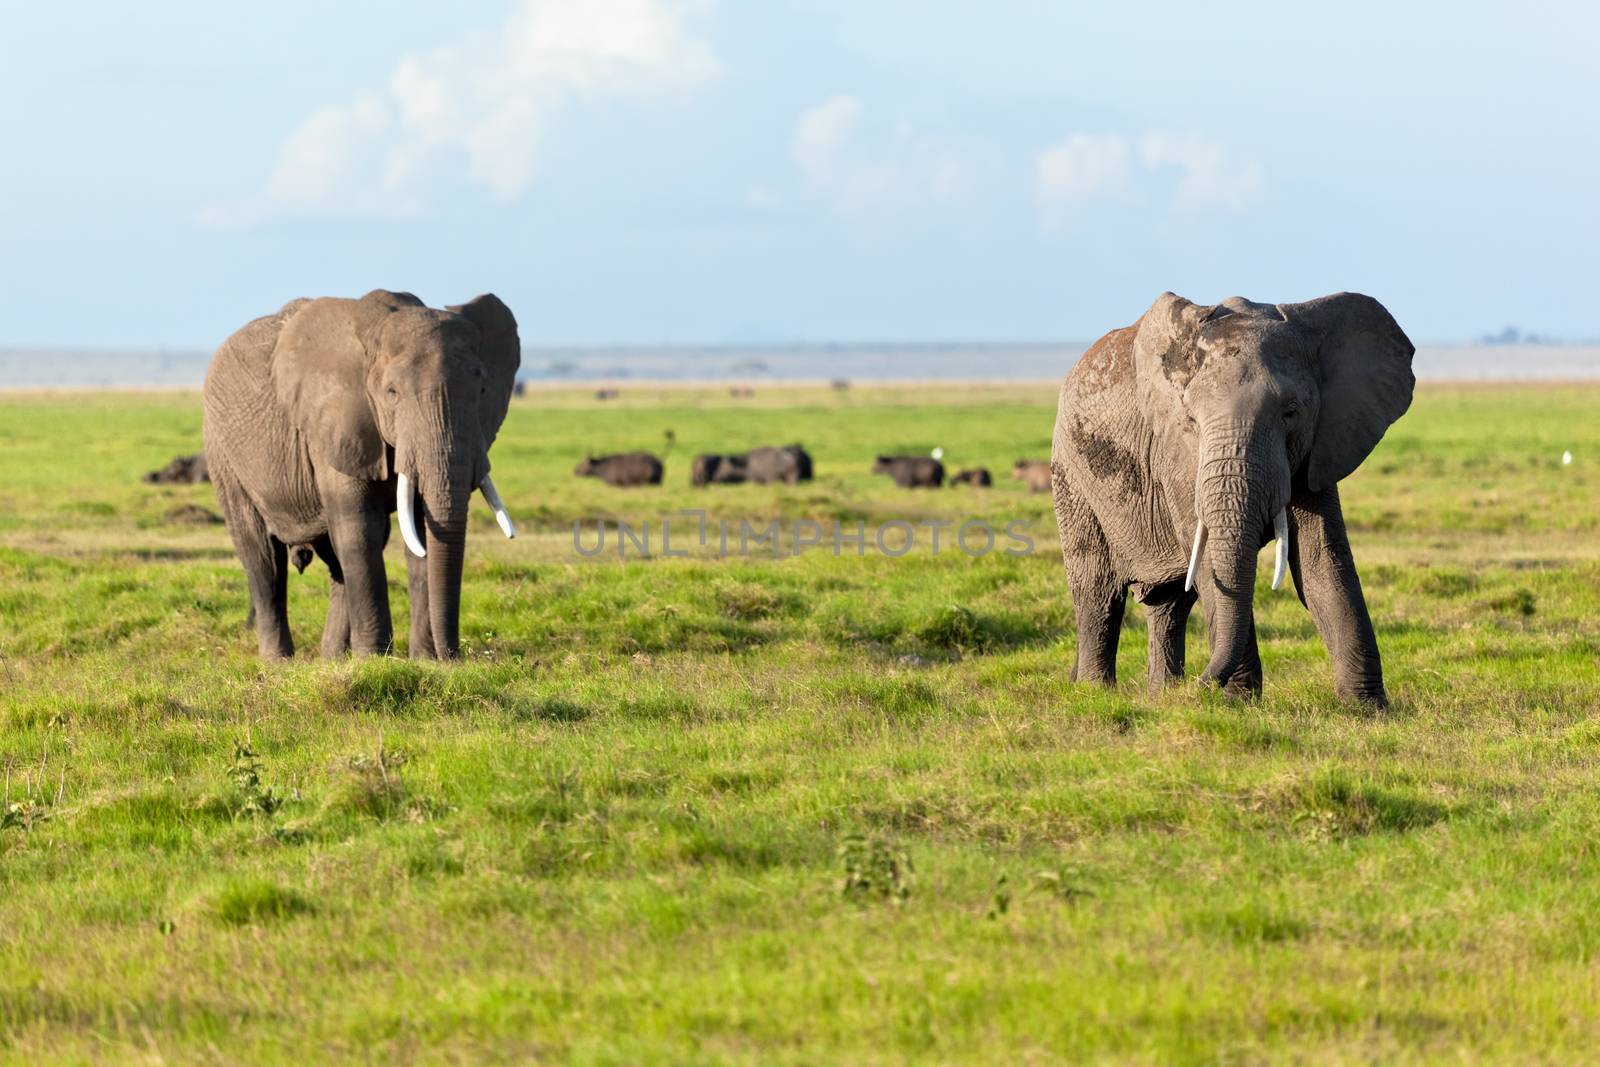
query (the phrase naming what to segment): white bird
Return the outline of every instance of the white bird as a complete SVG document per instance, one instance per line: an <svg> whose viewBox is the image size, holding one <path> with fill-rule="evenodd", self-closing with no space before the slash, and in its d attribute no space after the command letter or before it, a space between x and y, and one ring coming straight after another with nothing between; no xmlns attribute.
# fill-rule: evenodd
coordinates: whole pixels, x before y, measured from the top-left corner
<svg viewBox="0 0 1600 1067"><path fill-rule="evenodd" d="M1564 451L1562 455L1562 462L1563 466L1572 464L1573 458L1571 451Z"/></svg>
<svg viewBox="0 0 1600 1067"><path fill-rule="evenodd" d="M943 447L935 447L931 453L931 457L936 460L941 460L944 453Z"/></svg>

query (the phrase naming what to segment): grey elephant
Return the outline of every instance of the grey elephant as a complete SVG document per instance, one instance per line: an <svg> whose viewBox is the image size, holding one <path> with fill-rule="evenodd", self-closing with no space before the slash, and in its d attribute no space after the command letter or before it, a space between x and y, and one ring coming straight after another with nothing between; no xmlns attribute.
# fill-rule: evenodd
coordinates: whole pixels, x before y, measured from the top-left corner
<svg viewBox="0 0 1600 1067"><path fill-rule="evenodd" d="M210 473L232 538L248 577L260 651L267 658L293 655L286 613L286 572L292 546L309 546L331 571L332 591L321 647L323 655L385 653L393 644L383 555L395 510L406 546L411 606L409 653L414 658L452 658L459 654L459 604L468 510L472 494L480 488L508 538L515 530L489 476L488 453L506 414L520 361L520 343L513 313L493 294L442 310L428 308L412 294L376 290L358 299L300 299L241 328L223 343L210 364L204 386L204 436ZM293 561L302 567L307 558L301 549Z"/></svg>
<svg viewBox="0 0 1600 1067"><path fill-rule="evenodd" d="M1136 323L1101 337L1069 372L1061 389L1051 460L1054 500L1066 572L1075 604L1078 650L1072 679L1112 685L1125 599L1130 590L1148 609L1150 689L1155 690L1183 676L1185 624L1197 597L1204 608L1211 654L1201 678L1236 695L1259 694L1262 682L1253 611L1257 553L1271 538L1277 541L1274 590L1288 568L1330 654L1338 696L1386 707L1379 651L1346 534L1338 488L1411 404L1413 345L1385 308L1371 297L1345 292L1298 304L1260 304L1236 297L1205 307L1166 292Z"/></svg>

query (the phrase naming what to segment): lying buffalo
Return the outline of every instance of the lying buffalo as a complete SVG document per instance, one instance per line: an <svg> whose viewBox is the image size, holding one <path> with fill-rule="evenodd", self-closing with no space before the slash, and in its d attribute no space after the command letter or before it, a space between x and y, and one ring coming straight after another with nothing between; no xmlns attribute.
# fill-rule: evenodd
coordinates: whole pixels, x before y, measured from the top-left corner
<svg viewBox="0 0 1600 1067"><path fill-rule="evenodd" d="M588 456L574 468L574 475L599 478L609 485L617 487L632 487L646 485L660 485L665 467L661 460L652 454L640 451L598 457Z"/></svg>
<svg viewBox="0 0 1600 1067"><path fill-rule="evenodd" d="M696 456L692 463L691 474L691 484L698 487L715 483L720 484L734 484L746 482L750 476L745 456L731 455L702 454Z"/></svg>
<svg viewBox="0 0 1600 1067"><path fill-rule="evenodd" d="M156 484L192 484L210 482L206 458L203 453L176 456L164 468L146 473L142 480L147 483Z"/></svg>
<svg viewBox="0 0 1600 1067"><path fill-rule="evenodd" d="M989 470L985 466L962 470L950 479L950 485L969 485L975 487L992 487L993 479Z"/></svg>
<svg viewBox="0 0 1600 1067"><path fill-rule="evenodd" d="M943 463L929 457L907 456L880 456L876 458L872 470L874 474L888 474L901 488L939 487L943 484L945 475Z"/></svg>
<svg viewBox="0 0 1600 1067"><path fill-rule="evenodd" d="M1036 460L1020 459L1015 462L1012 472L1012 478L1025 481L1030 491L1038 493L1051 491L1052 486L1050 462L1046 460Z"/></svg>
<svg viewBox="0 0 1600 1067"><path fill-rule="evenodd" d="M810 481L813 477L812 458L799 443L782 447L760 447L752 450L743 457L748 468L749 480L757 484L768 484L780 481L792 485L802 481Z"/></svg>

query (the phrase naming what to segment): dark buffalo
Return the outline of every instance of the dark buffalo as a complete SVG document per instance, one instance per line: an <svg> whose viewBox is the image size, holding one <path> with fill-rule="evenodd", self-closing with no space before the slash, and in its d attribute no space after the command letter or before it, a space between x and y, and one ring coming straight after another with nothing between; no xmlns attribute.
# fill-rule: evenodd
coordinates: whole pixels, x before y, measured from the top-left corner
<svg viewBox="0 0 1600 1067"><path fill-rule="evenodd" d="M752 450L743 457L748 467L750 481L760 485L781 481L792 485L798 482L811 480L813 476L813 465L811 457L799 443L782 447L761 447Z"/></svg>
<svg viewBox="0 0 1600 1067"><path fill-rule="evenodd" d="M745 457L736 455L700 454L693 461L691 472L691 485L696 486L704 486L715 483L722 484L733 484L742 483L748 480L749 474Z"/></svg>
<svg viewBox="0 0 1600 1067"><path fill-rule="evenodd" d="M588 456L577 465L574 471L574 475L599 478L609 485L619 487L632 487L646 485L659 485L662 481L664 466L662 460L650 453L639 451L598 457Z"/></svg>
<svg viewBox="0 0 1600 1067"><path fill-rule="evenodd" d="M1050 462L1046 460L1038 460L1018 459L1013 466L1012 478L1025 481L1031 492L1050 492L1052 487Z"/></svg>
<svg viewBox="0 0 1600 1067"><path fill-rule="evenodd" d="M874 474L888 474L901 488L939 487L943 484L945 475L943 463L930 457L908 456L880 456L876 458L872 470Z"/></svg>
<svg viewBox="0 0 1600 1067"><path fill-rule="evenodd" d="M975 487L992 487L993 479L989 470L985 466L962 470L950 479L950 486L966 484Z"/></svg>
<svg viewBox="0 0 1600 1067"><path fill-rule="evenodd" d="M203 453L177 456L163 468L149 472L143 476L142 481L153 484L194 484L210 482L206 457Z"/></svg>

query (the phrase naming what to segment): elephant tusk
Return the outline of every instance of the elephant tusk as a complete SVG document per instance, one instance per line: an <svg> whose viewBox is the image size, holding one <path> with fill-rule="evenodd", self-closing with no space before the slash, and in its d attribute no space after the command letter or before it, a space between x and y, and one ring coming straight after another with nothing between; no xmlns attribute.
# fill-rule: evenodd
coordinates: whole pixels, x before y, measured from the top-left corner
<svg viewBox="0 0 1600 1067"><path fill-rule="evenodd" d="M426 549L418 535L415 524L414 511L414 490L407 476L402 473L397 476L397 512L400 531L406 547L417 557L426 557Z"/></svg>
<svg viewBox="0 0 1600 1067"><path fill-rule="evenodd" d="M507 539L513 539L516 534L515 526L508 513L502 500L489 476L485 475L479 485L486 501L494 512L496 520Z"/></svg>
<svg viewBox="0 0 1600 1067"><path fill-rule="evenodd" d="M1274 526L1276 541L1276 553L1275 566L1271 589L1275 591L1279 589L1283 581L1287 568L1289 544L1289 532L1286 513L1286 509L1281 509L1274 518Z"/></svg>
<svg viewBox="0 0 1600 1067"><path fill-rule="evenodd" d="M1207 538L1207 532L1203 521L1197 521L1194 538L1184 588L1185 592L1193 590L1198 566Z"/></svg>

